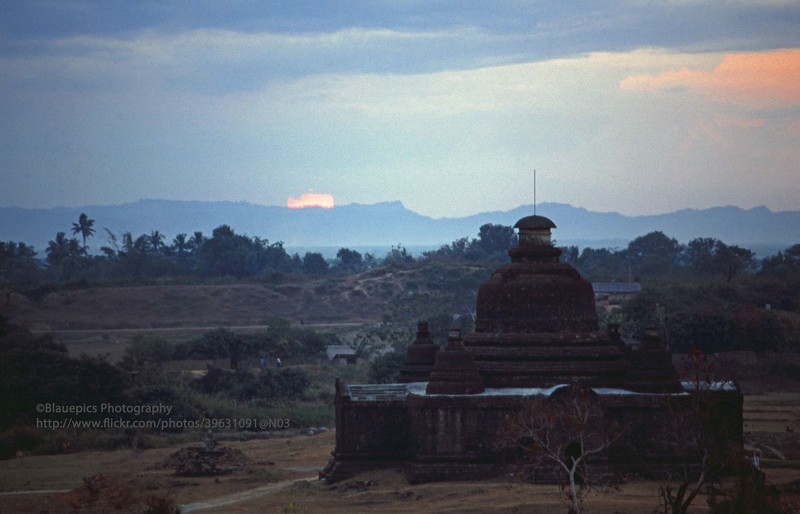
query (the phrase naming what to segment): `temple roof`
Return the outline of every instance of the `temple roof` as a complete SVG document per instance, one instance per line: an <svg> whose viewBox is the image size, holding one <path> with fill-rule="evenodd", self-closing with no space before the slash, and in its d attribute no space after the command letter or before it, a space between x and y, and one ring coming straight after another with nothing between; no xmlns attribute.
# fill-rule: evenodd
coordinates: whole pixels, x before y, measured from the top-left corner
<svg viewBox="0 0 800 514"><path fill-rule="evenodd" d="M536 230L556 228L556 226L554 222L548 218L536 215L532 215L520 219L514 226L514 228L525 230Z"/></svg>
<svg viewBox="0 0 800 514"><path fill-rule="evenodd" d="M592 282L592 288L595 293L637 293L643 291L639 282Z"/></svg>
<svg viewBox="0 0 800 514"><path fill-rule="evenodd" d="M388 401L404 399L408 394L408 389L405 384L361 384L359 385L350 385L346 386L347 393L351 399L358 401Z"/></svg>

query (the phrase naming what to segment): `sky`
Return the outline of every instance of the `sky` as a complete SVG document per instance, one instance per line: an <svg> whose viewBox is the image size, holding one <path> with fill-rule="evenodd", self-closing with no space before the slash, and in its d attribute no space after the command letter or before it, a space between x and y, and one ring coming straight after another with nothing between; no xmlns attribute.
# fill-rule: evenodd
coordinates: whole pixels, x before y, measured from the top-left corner
<svg viewBox="0 0 800 514"><path fill-rule="evenodd" d="M795 0L662 1L632 0L555 2L510 0L270 1L0 0L0 206L35 208L119 204L145 198L238 201L274 206L305 198L325 198L324 205L400 201L411 210L432 217L453 217L516 207L536 201L568 203L591 210L636 215L727 205L800 211L800 3Z"/></svg>

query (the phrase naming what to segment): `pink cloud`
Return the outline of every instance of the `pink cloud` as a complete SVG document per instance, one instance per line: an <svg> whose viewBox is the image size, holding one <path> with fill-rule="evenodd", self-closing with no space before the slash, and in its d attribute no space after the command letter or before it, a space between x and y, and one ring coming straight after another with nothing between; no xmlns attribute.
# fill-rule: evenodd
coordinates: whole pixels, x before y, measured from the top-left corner
<svg viewBox="0 0 800 514"><path fill-rule="evenodd" d="M717 126L724 127L729 127L743 129L763 128L765 124L765 120L756 118L729 116L717 116L714 120Z"/></svg>
<svg viewBox="0 0 800 514"><path fill-rule="evenodd" d="M620 82L620 89L634 91L654 91L675 88L686 88L697 91L723 103L732 103L761 108L770 107L785 107L800 104L800 48L761 52L729 54L724 55L722 61L711 71L696 70L688 68L682 68L655 75L643 75L628 77Z"/></svg>

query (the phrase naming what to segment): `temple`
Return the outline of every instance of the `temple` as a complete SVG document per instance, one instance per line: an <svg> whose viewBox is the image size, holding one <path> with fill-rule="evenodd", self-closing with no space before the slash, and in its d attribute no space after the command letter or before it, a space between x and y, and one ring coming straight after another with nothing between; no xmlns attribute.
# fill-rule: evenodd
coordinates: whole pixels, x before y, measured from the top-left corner
<svg viewBox="0 0 800 514"><path fill-rule="evenodd" d="M400 371L400 383L349 385L336 381L336 446L329 464L321 473L322 479L332 482L372 468L401 467L409 483L490 478L510 470L509 456L495 445L499 428L531 398L550 398L566 385L578 384L592 390L607 417L625 430L604 455L595 457L595 464L611 474L649 478L668 477L685 464L685 456L678 456L669 430L678 414L694 407L699 385L680 382L668 351L655 330L647 330L637 350L623 343L616 325L600 331L592 286L571 266L559 261L561 251L551 243L551 230L557 226L544 216L527 216L516 223L520 244L508 251L512 262L497 269L478 289L475 330L467 335L451 330L446 347L441 350L431 339L425 322L419 322L417 338L408 346L405 364ZM742 394L734 383L715 384L710 406L721 435L740 445L742 440ZM556 482L558 470L553 467L536 472L540 482Z"/></svg>

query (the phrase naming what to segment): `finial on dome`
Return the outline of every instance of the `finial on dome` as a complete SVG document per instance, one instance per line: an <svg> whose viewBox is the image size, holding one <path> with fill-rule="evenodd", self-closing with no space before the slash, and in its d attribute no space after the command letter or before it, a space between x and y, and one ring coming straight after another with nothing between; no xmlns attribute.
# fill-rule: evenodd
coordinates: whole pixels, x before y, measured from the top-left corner
<svg viewBox="0 0 800 514"><path fill-rule="evenodd" d="M553 221L543 216L533 215L520 219L513 227L518 230L519 240L518 246L510 249L509 254L513 262L528 262L532 261L547 262L557 262L562 251L553 246L551 235L551 229L557 227Z"/></svg>
<svg viewBox="0 0 800 514"><path fill-rule="evenodd" d="M536 215L532 215L519 220L514 226L519 232L520 245L526 246L531 244L540 245L551 245L551 229L556 227L555 223L551 220L543 216Z"/></svg>

